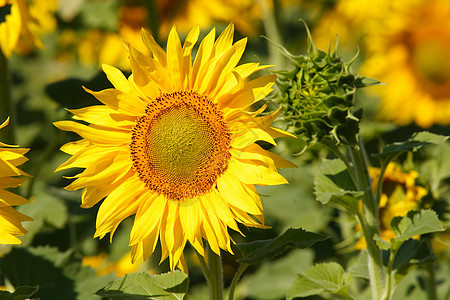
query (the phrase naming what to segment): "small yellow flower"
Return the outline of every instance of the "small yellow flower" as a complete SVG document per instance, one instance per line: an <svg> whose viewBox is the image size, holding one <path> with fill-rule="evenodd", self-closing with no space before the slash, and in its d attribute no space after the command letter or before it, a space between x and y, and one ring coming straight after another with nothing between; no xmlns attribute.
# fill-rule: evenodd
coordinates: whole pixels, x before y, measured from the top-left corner
<svg viewBox="0 0 450 300"><path fill-rule="evenodd" d="M403 217L410 211L418 208L420 200L428 193L423 187L414 184L419 174L415 171L411 171L407 173L403 172L398 164L391 162L386 169L383 179L382 193L379 206L380 237L385 240L388 241L396 236L395 235L390 225L393 218L397 216ZM373 181L373 189L376 190L377 184L380 174L380 168L369 168L369 174ZM363 237L355 245L355 249L362 249L367 246Z"/></svg>
<svg viewBox="0 0 450 300"><path fill-rule="evenodd" d="M17 178L17 176L24 175L29 175L16 167L27 161L27 159L23 155L28 152L28 149L14 147L0 142L0 244L19 244L23 243L16 237L24 235L27 231L23 227L21 223L27 221L31 221L31 218L16 211L12 206L21 205L29 202L24 198L5 189L18 187L22 184L23 180L22 178ZM4 123L0 125L0 129L4 128L9 123L9 117Z"/></svg>
<svg viewBox="0 0 450 300"><path fill-rule="evenodd" d="M268 75L248 81L248 76L266 67L253 62L237 66L246 45L246 38L233 44L234 27L231 23L215 42L215 28L202 40L194 62L191 53L199 35L199 27L193 28L182 45L174 26L169 34L166 53L146 30L142 31L143 42L152 55L145 55L129 44L129 52L132 74L127 80L117 68L104 65L103 69L115 88L98 92L88 91L104 104L71 111L76 119L92 124L88 126L72 121L61 121L54 124L60 129L77 133L84 139L63 145L62 150L73 156L57 170L75 167L84 169L66 189L73 190L84 188L81 207L89 208L105 198L98 211L96 237L102 238L108 233L112 236L121 221L130 215L135 215L130 241L133 262L148 258L153 252L159 239L162 250L162 261L169 257L171 270L177 266L186 271L183 253L187 240L203 256L204 252L203 240L207 241L214 252L220 255L220 249L232 252L229 228L239 232L238 222L248 226L265 227L261 202L254 185L270 185L288 183L278 172L277 168L294 166L291 163L259 147L255 141L265 141L275 145L273 137L290 136L283 131L269 126L280 111L262 116L265 106L257 111L249 111L250 106L270 93L277 75Z"/></svg>

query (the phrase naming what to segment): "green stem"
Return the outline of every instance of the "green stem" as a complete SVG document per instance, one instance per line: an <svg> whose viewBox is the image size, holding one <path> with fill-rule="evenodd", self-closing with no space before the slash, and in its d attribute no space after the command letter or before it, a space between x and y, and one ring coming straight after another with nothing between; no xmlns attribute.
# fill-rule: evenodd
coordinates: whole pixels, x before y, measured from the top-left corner
<svg viewBox="0 0 450 300"><path fill-rule="evenodd" d="M196 251L196 253L199 259L201 266L203 272L208 284L210 295L210 300L223 300L223 285L222 266L221 257L212 251L208 243L205 243L206 252L207 258L207 263L204 257Z"/></svg>
<svg viewBox="0 0 450 300"><path fill-rule="evenodd" d="M387 270L387 274L385 291L383 296L383 300L388 300L391 298L393 286L392 288L392 273L393 265L397 251L395 249L391 249L391 251L388 265Z"/></svg>
<svg viewBox="0 0 450 300"><path fill-rule="evenodd" d="M270 40L276 44L281 45L283 44L282 38L279 31L277 22L276 17L276 1L272 1L272 9L269 4L269 1L263 0L259 0L258 3L260 7L261 11L261 15L263 16L262 21L264 28L265 32ZM269 42L268 45L269 61L280 69L284 68L285 60L283 54L278 50L277 46Z"/></svg>
<svg viewBox="0 0 450 300"><path fill-rule="evenodd" d="M234 299L234 295L235 289L240 278L246 269L249 265L244 263L245 264L240 264L238 269L234 277L230 288L228 300L232 300Z"/></svg>
<svg viewBox="0 0 450 300"><path fill-rule="evenodd" d="M14 116L10 89L11 83L10 75L8 67L8 60L4 55L2 51L0 51L0 124L3 123L10 116L13 120L7 126L0 131L0 141L9 144L15 144L14 128L15 120Z"/></svg>
<svg viewBox="0 0 450 300"><path fill-rule="evenodd" d="M330 141L332 142L324 142L323 144L327 146L337 157L343 161L347 168L352 178L353 182L356 182L356 176L354 170L354 169L347 159L344 155L338 148L334 143L334 141Z"/></svg>
<svg viewBox="0 0 450 300"><path fill-rule="evenodd" d="M426 283L427 287L428 300L436 300L437 298L437 294L436 287L437 285L435 273L435 267L434 262L426 262L425 266L427 273L427 279Z"/></svg>
<svg viewBox="0 0 450 300"><path fill-rule="evenodd" d="M196 251L195 252L199 260L202 270L206 279L209 285L210 280L211 282L212 280L212 275L208 268L207 264L204 258L201 254Z"/></svg>
<svg viewBox="0 0 450 300"><path fill-rule="evenodd" d="M355 169L356 180L355 184L359 190L364 191L362 202L363 204L363 213L358 213L357 218L363 230L363 234L366 241L369 257L368 266L369 268L370 282L372 290L372 295L373 299L381 299L385 285L385 276L382 263L381 251L380 250L373 239L374 234L379 234L378 208L378 204L374 196L370 179L368 172L368 165L361 139L359 139L359 147L356 145L350 147L352 159L354 163Z"/></svg>
<svg viewBox="0 0 450 300"><path fill-rule="evenodd" d="M220 255L217 255L208 245L207 250L208 264L208 268L211 274L211 279L208 283L210 292L210 300L223 300L223 283L222 264Z"/></svg>

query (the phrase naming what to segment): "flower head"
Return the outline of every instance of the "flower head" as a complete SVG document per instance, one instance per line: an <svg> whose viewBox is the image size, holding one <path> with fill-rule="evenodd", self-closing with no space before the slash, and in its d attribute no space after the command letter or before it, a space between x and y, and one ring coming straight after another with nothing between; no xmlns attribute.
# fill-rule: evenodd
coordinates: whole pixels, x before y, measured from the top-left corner
<svg viewBox="0 0 450 300"><path fill-rule="evenodd" d="M337 54L337 43L333 52L324 52L316 48L312 40L310 33L307 27L308 39L308 55L295 56L288 54L295 67L289 71L280 72L278 85L280 89L280 101L283 106L284 115L289 124L293 127L296 134L301 134L311 141L320 141L326 136L331 136L338 142L348 142L358 131L359 112L355 116L353 111L354 105L354 94L357 88L368 86L377 82L352 73L350 69L351 62L345 63Z"/></svg>
<svg viewBox="0 0 450 300"><path fill-rule="evenodd" d="M24 235L27 231L23 227L21 223L27 221L31 221L31 218L16 211L12 206L24 204L29 202L24 198L5 189L19 187L24 180L16 177L22 175L28 175L17 167L28 160L23 156L29 149L17 148L0 142L0 244L21 244L21 241L16 237ZM9 123L9 117L4 123L0 125L0 129L4 128Z"/></svg>
<svg viewBox="0 0 450 300"><path fill-rule="evenodd" d="M105 198L98 211L96 237L102 238L108 233L112 236L121 221L131 215L135 216L130 238L133 261L148 258L153 252L159 239L162 250L162 261L169 257L171 270L176 266L185 270L183 250L188 241L200 254L204 255L203 240L207 241L214 252L219 254L221 249L232 252L229 228L239 232L238 222L247 226L264 227L263 208L254 184L264 185L283 184L287 181L277 172L277 168L293 166L289 162L261 148L254 142L265 141L275 145L273 137L288 136L285 132L269 126L279 113L261 115L265 108L250 112L249 107L269 94L276 79L276 75L268 75L251 80L247 78L255 72L268 67L253 62L237 66L246 45L245 38L233 44L234 25L230 24L215 42L215 28L202 40L194 62L191 53L199 35L199 27L192 29L182 45L174 27L169 34L166 53L146 30L142 30L142 38L151 55L146 55L129 45L129 51L132 73L127 80L118 69L106 65L102 68L115 88L98 92L88 91L104 104L71 111L75 118L92 124L88 126L72 121L62 121L54 123L59 129L77 132L83 139L63 146L61 150L73 156L57 170L75 167L85 168L66 189L73 190L84 188L81 207L89 208Z"/></svg>
<svg viewBox="0 0 450 300"><path fill-rule="evenodd" d="M390 2L384 15L376 19L376 24L368 35L366 40L368 47L368 58L362 67L364 72L371 76L375 76L387 85L381 89L372 89L381 96L380 117L404 125L414 122L421 127L428 127L434 124L450 124L450 2L435 0L431 1L417 0L411 1L402 1Z"/></svg>
<svg viewBox="0 0 450 300"><path fill-rule="evenodd" d="M418 177L418 173L415 171L411 171L407 173L403 172L398 164L391 162L386 169L382 181L382 192L380 200L379 209L380 237L387 241L396 236L391 226L391 222L394 217L398 216L403 217L410 211L419 207L419 202L427 193L426 189L420 186L417 186L415 181ZM373 189L376 190L380 174L380 169L371 167L369 170L369 174L373 181ZM362 237L355 246L356 249L363 249L365 246L365 241Z"/></svg>

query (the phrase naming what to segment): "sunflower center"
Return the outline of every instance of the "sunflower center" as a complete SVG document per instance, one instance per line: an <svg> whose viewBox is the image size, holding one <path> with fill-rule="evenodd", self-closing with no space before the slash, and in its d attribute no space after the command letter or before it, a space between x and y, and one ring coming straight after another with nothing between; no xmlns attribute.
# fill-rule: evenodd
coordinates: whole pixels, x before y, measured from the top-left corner
<svg viewBox="0 0 450 300"><path fill-rule="evenodd" d="M428 30L423 30L424 32L417 34L412 50L412 62L417 73L421 79L423 84L427 89L429 93L436 97L450 97L450 37L447 33L445 36L442 32L436 32Z"/></svg>
<svg viewBox="0 0 450 300"><path fill-rule="evenodd" d="M147 134L147 153L150 165L160 174L171 180L172 182L189 180L194 178L197 172L202 165L207 162L214 149L214 136L207 121L197 112L191 107L187 105L181 105L167 109L160 113L150 124Z"/></svg>
<svg viewBox="0 0 450 300"><path fill-rule="evenodd" d="M216 180L226 169L230 155L229 151L231 138L222 114L207 96L190 91L182 91L169 94L163 94L148 105L144 116L139 117L133 130L132 141L130 147L133 166L140 179L145 182L148 188L173 200L180 200L206 193L214 187Z"/></svg>

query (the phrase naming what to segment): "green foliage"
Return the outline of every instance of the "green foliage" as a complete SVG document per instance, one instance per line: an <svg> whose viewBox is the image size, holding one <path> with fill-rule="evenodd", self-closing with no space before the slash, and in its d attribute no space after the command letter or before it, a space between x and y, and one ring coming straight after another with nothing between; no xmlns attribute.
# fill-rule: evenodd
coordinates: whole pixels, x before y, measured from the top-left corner
<svg viewBox="0 0 450 300"><path fill-rule="evenodd" d="M21 287L17 287L14 293L10 293L5 291L0 291L0 299L5 300L25 300L29 299L37 292L39 288L38 286L34 287L24 286L19 286Z"/></svg>
<svg viewBox="0 0 450 300"><path fill-rule="evenodd" d="M352 299L348 292L348 284L350 277L339 264L333 262L331 263L317 264L310 268L302 274L298 275L286 296L287 299L292 299L296 297L303 297L320 294L326 292L339 295L348 299Z"/></svg>
<svg viewBox="0 0 450 300"><path fill-rule="evenodd" d="M427 209L425 210L415 211L411 211L404 217L396 217L391 221L391 226L394 231L396 235L392 242L393 245L397 245L405 241L418 235L421 235L429 233L443 231L444 229L435 212L431 210Z"/></svg>
<svg viewBox="0 0 450 300"><path fill-rule="evenodd" d="M294 279L296 274L302 273L312 265L314 260L314 252L310 249L300 250L292 251L288 254L275 260L266 261L264 264L253 273L248 272L239 284L238 288L243 285L242 291L245 292L246 296L256 299L266 299L268 300L284 298L287 290L289 289ZM243 297L238 297L236 298L240 299Z"/></svg>
<svg viewBox="0 0 450 300"><path fill-rule="evenodd" d="M149 299L150 296L153 299L183 299L189 287L189 279L187 275L180 271L176 271L173 273L167 273L159 275L152 275L144 272L129 274L122 278L118 278L111 282L103 288L96 292L97 295L113 300L140 300Z"/></svg>
<svg viewBox="0 0 450 300"><path fill-rule="evenodd" d="M392 160L399 155L405 152L414 152L418 150L424 146L434 144L441 144L445 143L448 139L448 137L427 132L419 132L414 134L407 140L403 142L399 142L390 144L385 146L379 154L372 155L377 158L386 163Z"/></svg>
<svg viewBox="0 0 450 300"><path fill-rule="evenodd" d="M38 291L32 296L44 299L67 299L90 300L98 299L94 294L98 287L105 284L113 278L113 274L102 276L97 276L95 271L89 267L82 266L81 262L71 250L63 252L59 252L56 248L50 247L29 247L27 248L15 248L8 254L0 260L0 267L3 276L9 280L13 286L39 286ZM25 267L17 268L17 266L27 266Z"/></svg>
<svg viewBox="0 0 450 300"><path fill-rule="evenodd" d="M351 212L356 213L359 208L359 202L364 193L363 191L358 191L355 186L351 176L344 162L338 159L328 160L330 159L323 159L319 172L315 177L314 185L316 197L317 200L324 204L329 204L335 207Z"/></svg>
<svg viewBox="0 0 450 300"><path fill-rule="evenodd" d="M328 237L322 234L309 232L300 228L296 229L291 228L279 236L273 239L255 241L253 242L236 244L243 258L237 260L238 262L248 264L256 264L278 256L288 249L294 247L300 249L307 248L318 242L326 240Z"/></svg>

